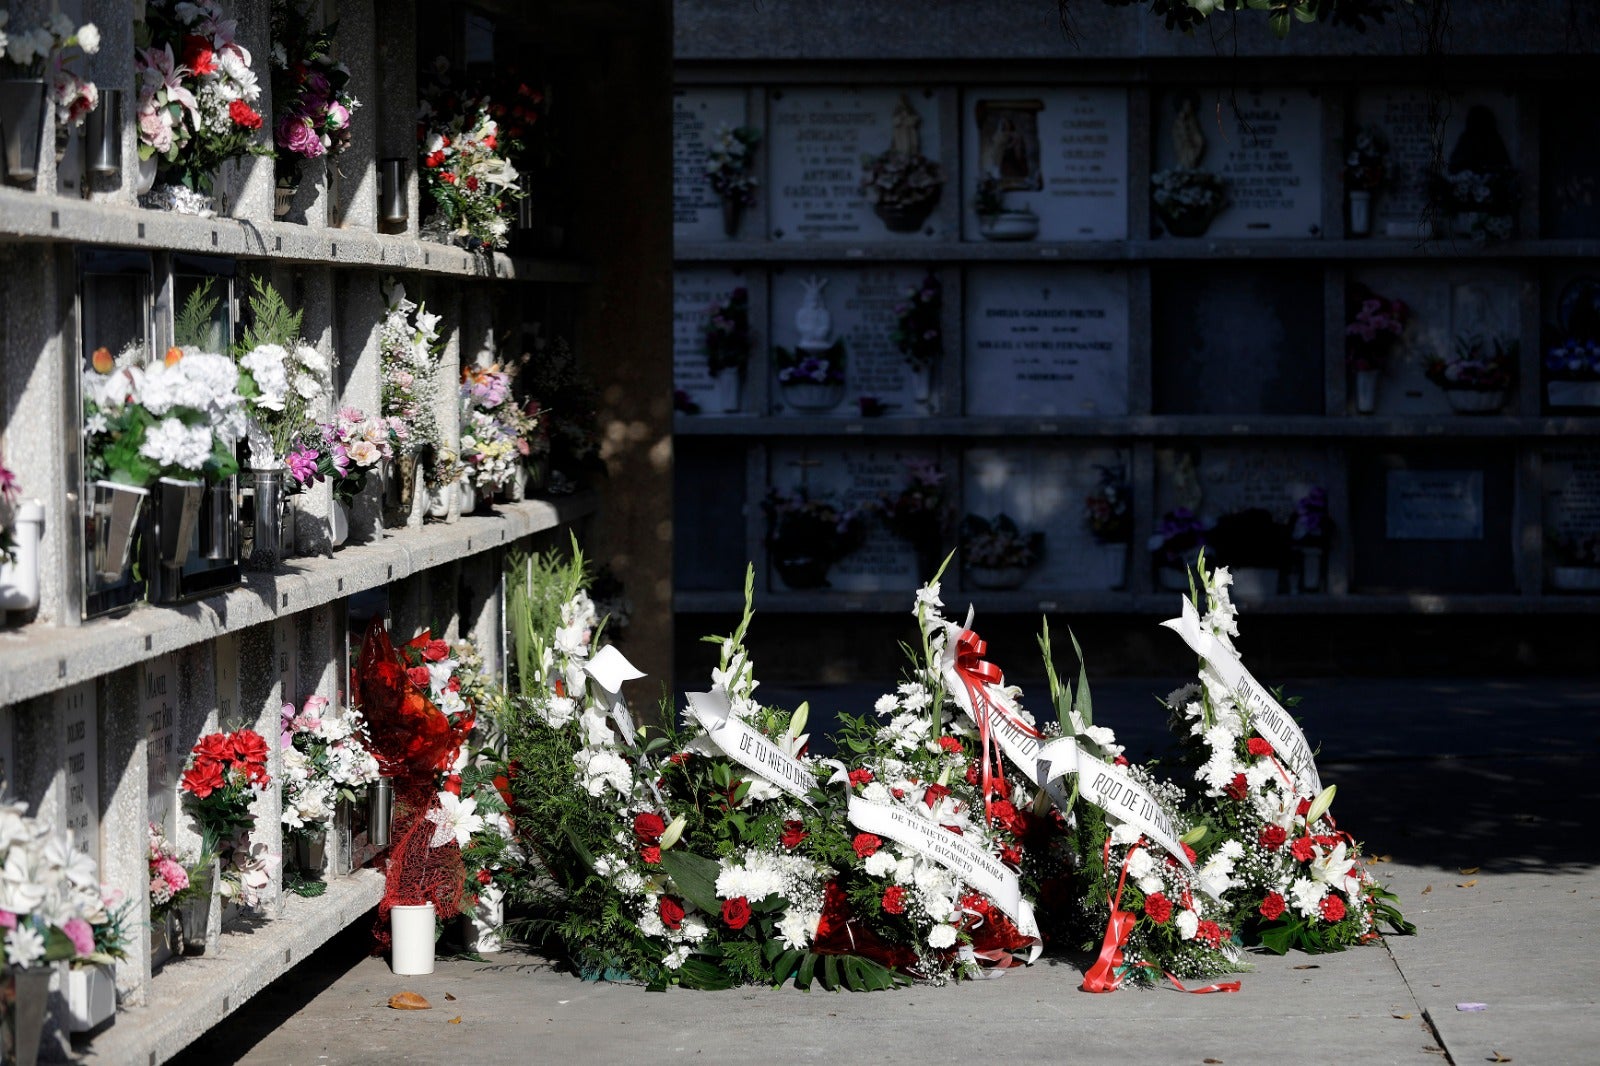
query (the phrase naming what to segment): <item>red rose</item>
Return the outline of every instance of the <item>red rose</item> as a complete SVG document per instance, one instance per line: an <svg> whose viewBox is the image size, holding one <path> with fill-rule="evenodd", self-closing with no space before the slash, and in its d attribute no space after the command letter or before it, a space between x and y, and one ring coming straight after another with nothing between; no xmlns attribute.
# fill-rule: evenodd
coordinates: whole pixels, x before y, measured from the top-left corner
<svg viewBox="0 0 1600 1066"><path fill-rule="evenodd" d="M426 666L414 666L407 670L407 677L413 685L426 692L431 688L431 676Z"/></svg>
<svg viewBox="0 0 1600 1066"><path fill-rule="evenodd" d="M803 821L797 820L785 820L784 825L784 832L781 840L782 846L786 849L791 849L799 845L809 834L805 831Z"/></svg>
<svg viewBox="0 0 1600 1066"><path fill-rule="evenodd" d="M902 914L905 910L904 898L905 890L903 886L893 885L884 892L881 902L882 909L887 913L894 914Z"/></svg>
<svg viewBox="0 0 1600 1066"><path fill-rule="evenodd" d="M903 799L905 794L905 790L898 788L891 788L891 793L895 799Z"/></svg>
<svg viewBox="0 0 1600 1066"><path fill-rule="evenodd" d="M1310 809L1312 801L1308 798L1302 798L1297 806L1296 814L1300 816L1306 815Z"/></svg>
<svg viewBox="0 0 1600 1066"><path fill-rule="evenodd" d="M1314 854L1315 850L1314 844L1310 837L1301 837L1295 839L1291 846L1291 852L1296 860L1302 862L1310 861Z"/></svg>
<svg viewBox="0 0 1600 1066"><path fill-rule="evenodd" d="M665 829L665 822L661 816L652 812L641 812L635 816L633 823L633 830L636 838L642 845L649 845L658 844L661 836Z"/></svg>
<svg viewBox="0 0 1600 1066"><path fill-rule="evenodd" d="M1284 898L1276 891L1268 893L1260 905L1259 913L1269 920L1275 920L1283 914L1286 908Z"/></svg>
<svg viewBox="0 0 1600 1066"><path fill-rule="evenodd" d="M1146 915L1158 924L1164 924L1170 919L1172 912L1172 903L1161 893L1157 892L1146 897L1143 908Z"/></svg>
<svg viewBox="0 0 1600 1066"><path fill-rule="evenodd" d="M1271 756L1274 750L1271 744L1263 738L1256 737L1252 737L1248 740L1247 749L1250 754L1254 756Z"/></svg>
<svg viewBox="0 0 1600 1066"><path fill-rule="evenodd" d="M923 798L926 805L932 810L939 802L950 795L950 790L948 786L936 783L927 786Z"/></svg>
<svg viewBox="0 0 1600 1066"><path fill-rule="evenodd" d="M446 641L436 639L428 642L423 648L421 654L426 661L439 662L449 657L449 646Z"/></svg>
<svg viewBox="0 0 1600 1066"><path fill-rule="evenodd" d="M446 687L446 691L458 693L460 690L460 679L456 676L452 675L449 680Z"/></svg>
<svg viewBox="0 0 1600 1066"><path fill-rule="evenodd" d="M850 787L860 787L872 782L874 778L871 771L864 768L851 770L848 776Z"/></svg>
<svg viewBox="0 0 1600 1066"><path fill-rule="evenodd" d="M214 51L209 40L205 36L191 35L184 38L183 45L182 65L186 67L197 76L213 72L216 68Z"/></svg>
<svg viewBox="0 0 1600 1066"><path fill-rule="evenodd" d="M941 736L938 741L939 747L944 751L950 753L961 753L963 749L960 740L951 736Z"/></svg>
<svg viewBox="0 0 1600 1066"><path fill-rule="evenodd" d="M492 881L492 875L488 869L480 869L475 877L480 885L489 885Z"/></svg>
<svg viewBox="0 0 1600 1066"><path fill-rule="evenodd" d="M660 863L660 858L661 852L659 846L653 845L641 847L640 852L641 860L648 865L656 865Z"/></svg>
<svg viewBox="0 0 1600 1066"><path fill-rule="evenodd" d="M229 110L230 117L234 123L242 128L254 130L260 128L262 124L262 116L242 100L230 101Z"/></svg>
<svg viewBox="0 0 1600 1066"><path fill-rule="evenodd" d="M670 930L678 930L681 926L684 915L684 908L680 902L669 896L660 896L658 903L658 913L665 927Z"/></svg>
<svg viewBox="0 0 1600 1066"><path fill-rule="evenodd" d="M1276 850L1282 847L1287 839L1287 832L1282 826L1270 825L1263 829L1259 837L1259 843L1264 847L1270 850Z"/></svg>
<svg viewBox="0 0 1600 1066"><path fill-rule="evenodd" d="M264 738L251 729L243 729L232 734L230 740L234 758L247 763L260 765L264 767L270 752Z"/></svg>
<svg viewBox="0 0 1600 1066"><path fill-rule="evenodd" d="M195 765L185 772L182 779L182 788L200 799L204 799L225 785L221 763L212 759L201 757L196 760Z"/></svg>
<svg viewBox="0 0 1600 1066"><path fill-rule="evenodd" d="M878 836L868 833L858 833L854 839L853 844L854 849L859 858L867 858L876 852L882 845L882 840Z"/></svg>
<svg viewBox="0 0 1600 1066"><path fill-rule="evenodd" d="M231 760L233 756L232 738L227 734L221 733L213 733L202 738L198 741L193 750L197 756L220 761Z"/></svg>
<svg viewBox="0 0 1600 1066"><path fill-rule="evenodd" d="M1001 856L1002 860L1013 865L1020 865L1022 858L1022 852L1020 848L1014 845L1009 845L1002 849Z"/></svg>
<svg viewBox="0 0 1600 1066"><path fill-rule="evenodd" d="M751 911L747 899L741 896L724 901L721 914L723 922L731 929L738 930L745 927L751 916Z"/></svg>
<svg viewBox="0 0 1600 1066"><path fill-rule="evenodd" d="M460 795L462 786L462 779L460 774L451 774L445 780L442 786L442 791L458 796Z"/></svg>
<svg viewBox="0 0 1600 1066"><path fill-rule="evenodd" d="M1319 910L1323 918L1329 922L1336 922L1344 918L1346 914L1346 908L1344 902L1337 894L1331 892L1322 899Z"/></svg>
<svg viewBox="0 0 1600 1066"><path fill-rule="evenodd" d="M1203 920L1198 923L1196 934L1196 938L1214 949L1220 946L1223 936L1221 928L1212 920Z"/></svg>
<svg viewBox="0 0 1600 1066"><path fill-rule="evenodd" d="M1244 800L1248 793L1248 784L1244 773L1237 773L1225 790L1225 794L1230 798L1236 800Z"/></svg>

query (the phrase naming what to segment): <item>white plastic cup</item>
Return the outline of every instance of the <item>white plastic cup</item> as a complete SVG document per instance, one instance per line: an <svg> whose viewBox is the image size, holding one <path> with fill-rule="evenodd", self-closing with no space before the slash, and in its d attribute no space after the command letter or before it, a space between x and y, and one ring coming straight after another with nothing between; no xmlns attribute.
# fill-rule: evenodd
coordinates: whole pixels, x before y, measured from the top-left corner
<svg viewBox="0 0 1600 1066"><path fill-rule="evenodd" d="M420 905L397 905L390 909L391 937L391 970L395 975L406 976L426 975L434 972L435 952L435 927L434 904L429 903Z"/></svg>

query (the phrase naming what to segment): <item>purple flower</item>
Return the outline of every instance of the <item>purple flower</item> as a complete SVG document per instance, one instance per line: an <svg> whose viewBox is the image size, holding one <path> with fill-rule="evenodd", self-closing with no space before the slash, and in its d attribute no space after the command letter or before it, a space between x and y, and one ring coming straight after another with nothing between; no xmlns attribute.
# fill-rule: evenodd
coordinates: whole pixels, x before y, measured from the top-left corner
<svg viewBox="0 0 1600 1066"><path fill-rule="evenodd" d="M317 478L318 470L317 460L320 454L317 450L306 447L300 447L290 452L286 459L287 466L292 477L301 485L308 484Z"/></svg>
<svg viewBox="0 0 1600 1066"><path fill-rule="evenodd" d="M320 137L306 117L294 115L289 115L280 121L275 131L275 139L278 147L286 151L309 159L320 157L325 153Z"/></svg>
<svg viewBox="0 0 1600 1066"><path fill-rule="evenodd" d="M350 459L343 444L337 443L333 445L332 458L334 468L339 477L345 477L348 473L350 466Z"/></svg>

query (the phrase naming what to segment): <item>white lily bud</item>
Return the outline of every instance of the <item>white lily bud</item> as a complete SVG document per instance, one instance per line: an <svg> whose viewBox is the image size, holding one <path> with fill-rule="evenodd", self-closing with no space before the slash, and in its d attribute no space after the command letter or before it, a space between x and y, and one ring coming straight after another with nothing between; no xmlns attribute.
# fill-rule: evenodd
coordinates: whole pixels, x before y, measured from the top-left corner
<svg viewBox="0 0 1600 1066"><path fill-rule="evenodd" d="M1328 785L1311 805L1306 816L1306 823L1308 827L1315 824L1330 808L1336 792L1336 785Z"/></svg>
<svg viewBox="0 0 1600 1066"><path fill-rule="evenodd" d="M679 841L686 826L686 817L679 814L664 830L659 841L659 846L662 851L668 850Z"/></svg>
<svg viewBox="0 0 1600 1066"><path fill-rule="evenodd" d="M791 740L799 736L808 721L809 711L809 702L802 702L792 715L787 732L787 736Z"/></svg>

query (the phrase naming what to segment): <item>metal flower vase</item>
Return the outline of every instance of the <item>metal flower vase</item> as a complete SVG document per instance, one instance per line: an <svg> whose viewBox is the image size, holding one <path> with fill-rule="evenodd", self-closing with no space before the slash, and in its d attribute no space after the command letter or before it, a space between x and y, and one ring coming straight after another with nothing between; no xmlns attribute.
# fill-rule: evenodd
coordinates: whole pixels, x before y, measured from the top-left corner
<svg viewBox="0 0 1600 1066"><path fill-rule="evenodd" d="M88 512L86 516L86 544L89 556L89 583L93 586L118 583L125 579L129 567L131 548L150 490L106 481L96 481L90 487Z"/></svg>
<svg viewBox="0 0 1600 1066"><path fill-rule="evenodd" d="M161 478L157 485L157 512L160 524L158 543L158 561L167 568L178 570L188 561L205 487L204 482Z"/></svg>
<svg viewBox="0 0 1600 1066"><path fill-rule="evenodd" d="M0 1060L18 1066L32 1066L37 1062L49 998L49 984L54 967L47 965L28 967L9 967L5 973L3 993L3 1032L0 1036Z"/></svg>
<svg viewBox="0 0 1600 1066"><path fill-rule="evenodd" d="M208 865L191 873L192 894L181 901L176 908L182 948L186 954L199 954L216 951L217 943L214 938L220 933L220 859L213 858Z"/></svg>
<svg viewBox="0 0 1600 1066"><path fill-rule="evenodd" d="M271 569L287 554L284 533L284 521L287 499L284 493L285 483L285 470L254 469L250 472L253 486L252 547L248 562L253 569Z"/></svg>
<svg viewBox="0 0 1600 1066"><path fill-rule="evenodd" d="M389 846L394 803L393 778L381 777L368 788L368 816L367 821L368 845L375 847L384 847Z"/></svg>
<svg viewBox="0 0 1600 1066"><path fill-rule="evenodd" d="M99 106L90 112L85 121L86 164L90 174L107 178L114 177L120 173L122 160L122 108L124 96L122 89L101 89Z"/></svg>
<svg viewBox="0 0 1600 1066"><path fill-rule="evenodd" d="M25 184L34 180L37 174L47 102L46 83L42 78L0 79L0 131L3 135L4 147L5 179L12 184Z"/></svg>

